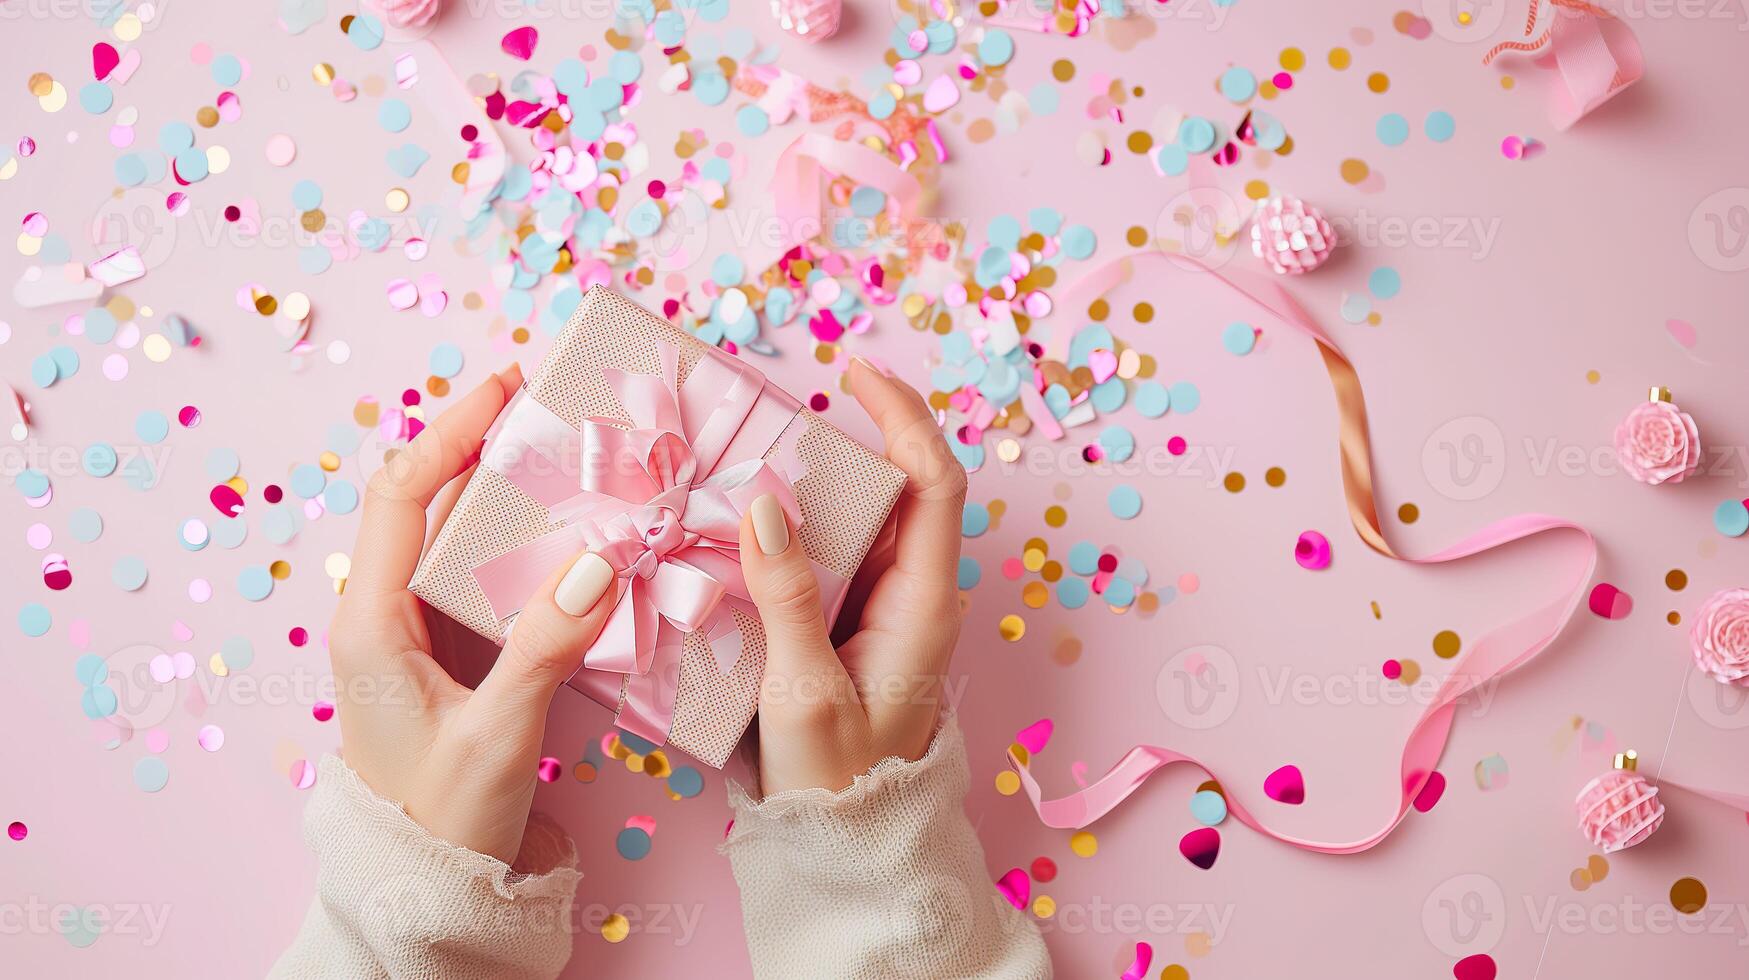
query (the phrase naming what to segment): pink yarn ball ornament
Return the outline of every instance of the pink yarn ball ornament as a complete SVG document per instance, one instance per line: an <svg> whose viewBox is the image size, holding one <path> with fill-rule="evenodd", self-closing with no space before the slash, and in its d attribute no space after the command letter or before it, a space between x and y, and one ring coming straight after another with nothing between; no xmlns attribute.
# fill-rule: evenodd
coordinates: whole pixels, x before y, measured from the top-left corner
<svg viewBox="0 0 1749 980"><path fill-rule="evenodd" d="M1651 836L1661 824L1666 810L1657 798L1659 790L1635 771L1638 756L1631 750L1616 756L1616 768L1593 779L1581 789L1575 800L1579 828L1589 842L1608 854L1639 844Z"/></svg>
<svg viewBox="0 0 1749 980"><path fill-rule="evenodd" d="M818 42L831 36L839 29L843 7L842 0L772 0L771 8L773 15L783 30L805 41Z"/></svg>
<svg viewBox="0 0 1749 980"><path fill-rule="evenodd" d="M1253 253L1278 274L1302 274L1318 267L1328 259L1336 244L1336 236L1329 222L1320 210L1295 197L1277 196L1259 202L1251 229Z"/></svg>
<svg viewBox="0 0 1749 980"><path fill-rule="evenodd" d="M1680 482L1697 471L1701 462L1702 450L1698 428L1692 416L1676 407L1668 388L1652 387L1647 401L1635 406L1615 430L1613 442L1618 461L1624 470L1636 480L1651 485Z"/></svg>
<svg viewBox="0 0 1749 980"><path fill-rule="evenodd" d="M1303 567L1310 570L1321 570L1330 566L1332 555L1331 545L1326 536L1317 531L1307 530L1300 535L1295 548L1295 559Z"/></svg>

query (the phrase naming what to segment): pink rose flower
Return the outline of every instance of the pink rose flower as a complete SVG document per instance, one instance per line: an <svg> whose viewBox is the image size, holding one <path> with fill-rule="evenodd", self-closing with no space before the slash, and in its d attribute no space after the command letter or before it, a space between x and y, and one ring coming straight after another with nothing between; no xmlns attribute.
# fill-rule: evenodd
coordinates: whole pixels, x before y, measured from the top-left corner
<svg viewBox="0 0 1749 980"><path fill-rule="evenodd" d="M440 0L369 0L370 5L378 9L393 27L404 29L423 27L433 20L440 10L441 4Z"/></svg>
<svg viewBox="0 0 1749 980"><path fill-rule="evenodd" d="M1697 471L1700 463L1701 451L1698 429L1692 417L1666 401L1645 401L1636 406L1614 431L1614 446L1621 465L1636 480L1653 485L1667 482L1676 483Z"/></svg>
<svg viewBox="0 0 1749 980"><path fill-rule="evenodd" d="M1721 591L1709 598L1696 613L1691 630L1691 643L1695 660L1699 668L1719 682L1749 688L1749 589L1735 588Z"/></svg>

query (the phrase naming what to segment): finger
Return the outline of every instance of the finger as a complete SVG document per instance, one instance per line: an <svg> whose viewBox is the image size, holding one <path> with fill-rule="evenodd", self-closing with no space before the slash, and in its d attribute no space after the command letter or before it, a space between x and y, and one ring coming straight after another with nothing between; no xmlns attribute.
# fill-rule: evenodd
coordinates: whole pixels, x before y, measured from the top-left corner
<svg viewBox="0 0 1749 980"><path fill-rule="evenodd" d="M421 555L428 553L436 538L447 521L462 493L478 466L476 462L446 484L439 492L427 512L427 527Z"/></svg>
<svg viewBox="0 0 1749 980"><path fill-rule="evenodd" d="M513 367L488 379L429 424L407 447L374 473L368 483L358 539L355 545L348 596L405 590L419 559L426 528L426 509L441 488L474 461L484 435L521 381L520 367Z"/></svg>
<svg viewBox="0 0 1749 980"><path fill-rule="evenodd" d="M613 567L599 555L585 552L565 567L555 571L531 596L516 619L501 654L469 703L469 711L490 722L483 727L504 732L534 733L538 739L552 695L580 666L585 654L599 635L612 610L616 583Z"/></svg>
<svg viewBox="0 0 1749 980"><path fill-rule="evenodd" d="M854 358L851 369L852 393L883 434L887 458L907 474L907 482L898 507L898 535L895 545L895 563L903 570L937 578L956 575L960 548L962 516L966 490L966 470L953 455L921 396L907 385L885 375L864 359Z"/></svg>
<svg viewBox="0 0 1749 980"><path fill-rule="evenodd" d="M755 499L742 522L740 536L741 566L748 590L757 607L767 637L766 679L775 682L766 689L797 695L774 700L773 709L780 711L802 699L817 703L832 692L840 692L849 678L831 645L814 571L776 498L768 494Z"/></svg>

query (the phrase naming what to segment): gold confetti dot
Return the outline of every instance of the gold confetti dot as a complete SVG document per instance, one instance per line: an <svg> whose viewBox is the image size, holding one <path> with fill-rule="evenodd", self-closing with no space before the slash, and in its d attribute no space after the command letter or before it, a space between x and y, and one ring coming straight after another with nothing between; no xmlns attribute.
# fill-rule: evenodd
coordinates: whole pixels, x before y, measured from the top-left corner
<svg viewBox="0 0 1749 980"><path fill-rule="evenodd" d="M320 456L318 461L321 468L326 472L337 472L341 463L341 458L337 453L330 451L324 451Z"/></svg>
<svg viewBox="0 0 1749 980"><path fill-rule="evenodd" d="M1404 658L1399 661L1400 672L1397 680L1405 686L1412 686L1420 679L1422 670L1418 662L1412 659Z"/></svg>
<svg viewBox="0 0 1749 980"><path fill-rule="evenodd" d="M593 782L598 774L596 767L591 762L583 761L576 764L573 769L572 774L577 781L585 784Z"/></svg>
<svg viewBox="0 0 1749 980"><path fill-rule="evenodd" d="M1077 832L1071 836L1069 844L1071 851L1076 855L1083 858L1090 858L1096 854L1098 849L1098 841L1093 833L1084 830Z"/></svg>
<svg viewBox="0 0 1749 980"><path fill-rule="evenodd" d="M278 302L276 298L270 295L262 295L255 298L255 306L259 314L265 316L271 316L278 310Z"/></svg>
<svg viewBox="0 0 1749 980"><path fill-rule="evenodd" d="M427 378L426 387L429 394L435 397L445 397L450 393L451 387L450 382L446 379L434 375Z"/></svg>
<svg viewBox="0 0 1749 980"><path fill-rule="evenodd" d="M1269 184L1264 180L1254 179L1247 182L1244 189L1245 195L1252 200L1261 200L1268 197L1270 192Z"/></svg>
<svg viewBox="0 0 1749 980"><path fill-rule="evenodd" d="M1593 883L1601 882L1606 878L1609 871L1609 863L1606 857L1600 854L1590 856L1587 863L1587 870Z"/></svg>
<svg viewBox="0 0 1749 980"><path fill-rule="evenodd" d="M289 563L283 560L274 561L270 566L270 573L273 579L282 581L290 577L291 571L291 567Z"/></svg>
<svg viewBox="0 0 1749 980"><path fill-rule="evenodd" d="M1223 484L1226 490L1232 493L1238 493L1242 491L1246 484L1245 478L1242 473L1234 472L1230 472L1223 478Z"/></svg>
<svg viewBox="0 0 1749 980"><path fill-rule="evenodd" d="M630 930L630 925L626 917L618 913L614 913L607 916L602 922L600 929L600 933L603 939L610 943L619 943L628 937Z"/></svg>
<svg viewBox="0 0 1749 980"><path fill-rule="evenodd" d="M1286 476L1285 471L1279 467L1270 467L1265 474L1265 480L1267 485L1271 487L1279 487L1285 484Z"/></svg>
<svg viewBox="0 0 1749 980"><path fill-rule="evenodd" d="M315 233L322 231L327 221L325 213L320 209L312 209L301 214L299 218L300 225L306 232Z"/></svg>
<svg viewBox="0 0 1749 980"><path fill-rule="evenodd" d="M1367 77L1367 86L1370 91L1382 94L1388 90L1390 84L1388 76L1384 73L1380 72L1374 72Z"/></svg>
<svg viewBox="0 0 1749 980"><path fill-rule="evenodd" d="M1043 608L1049 597L1049 588L1042 582L1034 581L1026 584L1022 590L1022 600L1024 604L1033 609Z"/></svg>
<svg viewBox="0 0 1749 980"><path fill-rule="evenodd" d="M1330 67L1339 71L1347 69L1351 63L1351 54L1346 48L1338 47L1330 50L1328 54L1327 61Z"/></svg>
<svg viewBox="0 0 1749 980"><path fill-rule="evenodd" d="M1280 91L1271 79L1264 79L1258 83L1258 94L1265 100L1272 100L1278 96Z"/></svg>
<svg viewBox="0 0 1749 980"><path fill-rule="evenodd" d="M1133 308L1132 313L1134 320L1139 323L1150 323L1154 316L1154 309L1150 303L1144 302L1139 302Z"/></svg>
<svg viewBox="0 0 1749 980"><path fill-rule="evenodd" d="M332 84L336 76L334 68L326 63L319 63L312 67L312 78L318 85L327 86Z"/></svg>
<svg viewBox="0 0 1749 980"><path fill-rule="evenodd" d="M1601 374L1596 370L1589 370L1586 374L1586 379L1589 384L1597 384L1601 379Z"/></svg>
<svg viewBox="0 0 1749 980"><path fill-rule="evenodd" d="M1667 615L1666 619L1668 624L1674 626L1680 625L1682 618L1680 612L1672 609Z"/></svg>
<svg viewBox="0 0 1749 980"><path fill-rule="evenodd" d="M220 120L219 113L215 107L203 106L196 113L196 121L203 128L209 129L217 126Z"/></svg>
<svg viewBox="0 0 1749 980"><path fill-rule="evenodd" d="M1589 888L1593 882L1590 874L1587 869L1582 868L1571 871L1570 882L1572 888L1576 891L1583 891Z"/></svg>
<svg viewBox="0 0 1749 980"><path fill-rule="evenodd" d="M53 77L46 73L38 72L31 75L28 81L28 88L31 95L40 99L50 94L55 84Z"/></svg>
<svg viewBox="0 0 1749 980"><path fill-rule="evenodd" d="M1049 918L1053 916L1056 910L1056 903L1049 895L1040 895L1035 898L1032 904L1032 910L1034 915L1040 918Z"/></svg>
<svg viewBox="0 0 1749 980"><path fill-rule="evenodd" d="M1194 958L1200 958L1208 955L1212 950L1212 937L1206 932L1197 931L1188 933L1185 938L1186 953Z"/></svg>
<svg viewBox="0 0 1749 980"><path fill-rule="evenodd" d="M1189 980L1190 975L1188 969L1178 964L1170 964L1162 969L1160 976L1160 980Z"/></svg>
<svg viewBox="0 0 1749 980"><path fill-rule="evenodd" d="M1082 642L1073 636L1062 638L1053 650L1052 655L1052 660L1061 666L1069 666L1079 660L1082 650Z"/></svg>
<svg viewBox="0 0 1749 980"><path fill-rule="evenodd" d="M1044 516L1047 525L1051 527L1061 527L1066 523L1067 515L1066 509L1058 505L1052 505L1046 509Z"/></svg>
<svg viewBox="0 0 1749 980"><path fill-rule="evenodd" d="M1297 72L1304 68L1306 61L1303 51L1297 48L1289 47L1280 52L1279 63L1284 70L1291 72Z"/></svg>
<svg viewBox="0 0 1749 980"><path fill-rule="evenodd" d="M209 669L212 674L219 677L224 677L228 675L228 669L223 660L221 654L215 653L209 658Z"/></svg>
<svg viewBox="0 0 1749 980"><path fill-rule="evenodd" d="M1671 887L1669 895L1672 906L1679 912L1685 914L1694 914L1706 906L1708 898L1707 889L1701 881L1692 877L1684 877L1676 881Z"/></svg>
<svg viewBox="0 0 1749 980"><path fill-rule="evenodd" d="M1022 564L1027 571L1036 572L1042 568L1047 558L1045 551L1037 548L1027 548L1022 555Z"/></svg>
<svg viewBox="0 0 1749 980"><path fill-rule="evenodd" d="M1512 90L1515 86L1515 79L1511 76L1503 76L1500 80L1500 84L1503 90Z"/></svg>
<svg viewBox="0 0 1749 980"><path fill-rule="evenodd" d="M1434 636L1432 643L1433 652L1442 659L1449 659L1457 655L1461 648L1461 639L1456 632L1449 630L1442 630Z"/></svg>
<svg viewBox="0 0 1749 980"><path fill-rule="evenodd" d="M1131 226L1126 233L1126 239L1129 245L1133 247L1141 247L1147 244L1149 233L1147 229L1140 226Z"/></svg>
<svg viewBox="0 0 1749 980"><path fill-rule="evenodd" d="M995 776L995 787L999 794L1006 796L1013 796L1020 788L1021 784L1018 775L1012 770L1004 769Z"/></svg>
<svg viewBox="0 0 1749 980"><path fill-rule="evenodd" d="M1343 180L1352 185L1358 184L1365 180L1370 174L1370 168L1364 161L1354 158L1349 158L1342 161L1340 168L1340 173Z"/></svg>
<svg viewBox="0 0 1749 980"><path fill-rule="evenodd" d="M1682 591L1688 583L1688 577L1683 569L1672 569L1665 575L1665 584L1671 591Z"/></svg>
<svg viewBox="0 0 1749 980"><path fill-rule="evenodd" d="M1041 568L1039 573L1044 580L1051 583L1057 582L1061 578L1063 571L1063 566L1058 562L1054 560L1050 560L1045 562Z"/></svg>
<svg viewBox="0 0 1749 980"><path fill-rule="evenodd" d="M999 632L1003 639L1009 642L1015 642L1021 639L1025 633L1025 620L1017 614L1007 614L998 623Z"/></svg>
<svg viewBox="0 0 1749 980"><path fill-rule="evenodd" d="M1088 311L1089 318L1095 321L1102 321L1106 319L1109 314L1110 307L1108 302L1103 299L1099 299L1090 304Z"/></svg>
<svg viewBox="0 0 1749 980"><path fill-rule="evenodd" d="M1398 510L1398 519L1405 524L1413 524L1419 519L1419 509L1417 505L1413 503L1403 503Z"/></svg>
<svg viewBox="0 0 1749 980"><path fill-rule="evenodd" d="M1127 147L1132 153L1145 154L1152 148L1153 142L1151 134L1144 130L1139 130L1131 133L1127 138Z"/></svg>
<svg viewBox="0 0 1749 980"><path fill-rule="evenodd" d="M1060 59L1053 63L1051 71L1054 78L1060 82L1067 82L1073 79L1076 70L1074 64L1066 59Z"/></svg>

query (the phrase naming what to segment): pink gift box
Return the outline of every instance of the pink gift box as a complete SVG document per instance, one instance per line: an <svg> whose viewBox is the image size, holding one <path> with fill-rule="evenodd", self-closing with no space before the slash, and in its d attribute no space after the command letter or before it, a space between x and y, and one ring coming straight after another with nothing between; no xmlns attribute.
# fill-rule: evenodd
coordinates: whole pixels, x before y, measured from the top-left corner
<svg viewBox="0 0 1749 980"><path fill-rule="evenodd" d="M836 617L850 580L883 526L905 482L904 473L765 380L752 364L709 345L606 288L591 288L537 369L490 433L478 467L414 575L411 587L424 601L501 646L525 597L562 564L586 549L605 555L620 573L614 617L567 685L611 709L623 730L679 749L713 767L722 767L756 712L765 656L764 633L739 577L734 530L752 497L774 491L783 500L820 581L828 619Z"/></svg>

